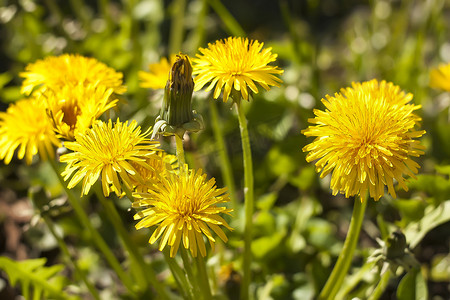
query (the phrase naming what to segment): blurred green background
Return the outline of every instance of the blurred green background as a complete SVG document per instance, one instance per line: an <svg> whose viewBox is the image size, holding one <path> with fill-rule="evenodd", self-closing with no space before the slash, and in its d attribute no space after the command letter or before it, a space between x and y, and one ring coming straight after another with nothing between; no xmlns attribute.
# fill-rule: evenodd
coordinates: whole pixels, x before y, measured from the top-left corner
<svg viewBox="0 0 450 300"><path fill-rule="evenodd" d="M152 125L159 110L162 92L140 89L137 73L162 57L180 51L194 56L198 48L228 36L244 36L261 41L279 55L276 64L285 70L281 87L256 95L246 106L254 160L256 197L253 281L252 287L260 299L310 299L322 287L342 245L351 215L352 201L341 196L332 196L327 179L319 180L312 164L307 163L302 149L309 141L299 132L308 126L307 119L313 117L313 108L322 109L321 98L357 81L365 81L374 78L393 82L407 92L414 94L414 104L421 104L422 127L428 132L421 141L427 147L426 155L417 160L422 167L417 180L409 180L409 192L399 191L399 199L384 197L378 202L369 204L357 254L360 264L378 245L374 239L400 228L410 239L419 232L424 236L412 250L424 269L431 299L450 299L449 284L450 261L449 246L450 223L443 216L440 223L425 219L433 209L447 207L450 196L450 93L429 89L429 70L443 62L450 62L450 1L440 0L416 1L351 1L316 0L292 1L257 0L245 1L192 0L66 1L0 0L0 110L5 110L10 103L19 99L20 73L27 64L49 55L76 53L93 57L122 72L128 91L112 115L121 119L135 119L145 128ZM30 222L33 217L32 211L21 219L16 217L17 204L27 193L30 185L42 186L59 194L53 178L48 178L45 166L34 165L30 168L14 160L14 165L0 165L0 237L0 253L14 258L47 257L50 263L58 261L58 251L54 244L42 242L46 230ZM201 167L222 186L219 157L211 127L206 93L195 93L193 107L204 116L206 127L201 133L191 135L186 144L190 167ZM229 104L217 102L238 191L238 197L242 202L242 155L237 119ZM61 207L55 215L74 245L83 244L83 236ZM239 248L242 228L235 219L229 245L233 249ZM392 280L382 299L394 299L400 276ZM351 296L363 296L370 282L370 273L363 283L352 291ZM224 289L231 295L240 278L224 278ZM132 228L132 215L124 204L119 202L124 217ZM112 246L118 243L113 236L108 236L107 224L99 224ZM411 229L415 224L435 224L428 229ZM239 260L235 251L225 262ZM90 207L93 217L98 213L95 202ZM146 236L133 233L145 243ZM86 257L95 260L92 250ZM10 241L13 230L17 241ZM106 283L102 286L107 291L111 285Z"/></svg>

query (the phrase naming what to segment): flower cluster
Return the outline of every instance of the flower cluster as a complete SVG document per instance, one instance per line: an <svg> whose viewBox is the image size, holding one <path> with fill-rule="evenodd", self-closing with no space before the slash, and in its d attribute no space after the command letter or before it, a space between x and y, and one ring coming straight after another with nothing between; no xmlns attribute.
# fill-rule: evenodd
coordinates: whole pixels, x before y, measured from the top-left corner
<svg viewBox="0 0 450 300"><path fill-rule="evenodd" d="M53 158L54 147L60 147L59 139L68 140L73 140L78 133L83 133L106 111L116 105L117 101L115 95L124 93L127 89L122 84L122 74L112 69L92 58L88 58L78 55L65 54L57 57L52 56L28 65L23 73L19 73L24 79L20 91L28 98L11 105L6 112L0 114L0 158L9 164L14 154L15 150L19 148L17 156L20 160L25 157L26 163L30 164L34 155L39 153L42 159L46 159L49 154Z"/></svg>
<svg viewBox="0 0 450 300"><path fill-rule="evenodd" d="M24 79L21 89L22 93L33 97L45 103L47 113L51 119L58 137L67 140L73 140L77 132L83 132L90 127L99 116L117 104L116 94L123 94L127 90L122 84L122 74L109 67L93 58L89 58L78 55L65 54L57 57L52 56L28 65L25 71L20 74Z"/></svg>

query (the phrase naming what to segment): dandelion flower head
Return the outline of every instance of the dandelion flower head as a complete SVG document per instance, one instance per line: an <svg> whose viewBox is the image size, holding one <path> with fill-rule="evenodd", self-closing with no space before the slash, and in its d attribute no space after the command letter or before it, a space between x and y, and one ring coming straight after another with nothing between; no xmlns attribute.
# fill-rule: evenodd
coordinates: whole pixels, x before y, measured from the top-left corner
<svg viewBox="0 0 450 300"><path fill-rule="evenodd" d="M177 55L170 55L170 61L164 57L157 63L149 64L149 72L139 71L138 74L140 81L140 87L144 88L157 89L164 89L167 81L169 77L169 73L173 64L174 64L177 59Z"/></svg>
<svg viewBox="0 0 450 300"><path fill-rule="evenodd" d="M112 98L113 89L107 89L103 86L96 87L93 85L84 86L80 84L74 87L68 86L63 87L57 94L52 91L39 96L45 99L48 108L48 112L53 123L56 131L59 137L68 140L74 140L76 134L81 133L90 128L96 119L106 111L115 106L118 100Z"/></svg>
<svg viewBox="0 0 450 300"><path fill-rule="evenodd" d="M445 91L450 91L450 63L446 64L442 64L437 68L431 70L430 75L430 85L431 87L441 89Z"/></svg>
<svg viewBox="0 0 450 300"><path fill-rule="evenodd" d="M315 118L309 120L313 125L302 131L303 135L316 137L314 141L303 148L304 152L309 152L306 158L308 162L316 160L316 168L322 178L331 173L331 187L333 194L342 193L347 197L354 195L364 196L368 190L370 196L376 200L384 195L384 187L387 186L389 194L396 198L393 182L394 178L403 189L407 191L404 174L415 178L419 165L411 159L424 154L424 148L416 138L420 137L426 132L415 130L416 125L422 119L413 113L421 106L408 103L413 99L413 94L406 94L393 84L382 81L372 80L364 83L355 83L332 96L327 95L322 101L326 108L326 111L314 110Z"/></svg>
<svg viewBox="0 0 450 300"><path fill-rule="evenodd" d="M60 143L55 134L50 120L47 118L45 106L39 101L33 98L20 100L9 106L6 112L0 112L0 159L4 160L5 164L9 164L18 147L17 156L19 160L25 158L26 164L31 164L33 156L39 153L42 159L46 159L48 154L52 156L54 153L54 147L59 147Z"/></svg>
<svg viewBox="0 0 450 300"><path fill-rule="evenodd" d="M26 66L25 71L19 75L25 79L22 84L21 93L28 95L35 91L44 92L50 89L57 92L65 86L75 86L79 84L86 85L102 86L113 89L114 93L121 94L126 91L126 87L122 85L122 73L118 72L95 59L86 57L76 54L64 54L60 56L50 56L30 64Z"/></svg>
<svg viewBox="0 0 450 300"><path fill-rule="evenodd" d="M158 143L147 138L150 131L142 132L136 121L122 123L119 119L114 125L110 119L107 123L98 121L89 129L82 134L77 134L74 142L67 142L63 145L73 152L60 156L60 161L68 164L62 174L65 181L73 175L68 184L68 188L72 188L83 179L82 194L87 194L94 183L101 178L103 192L105 196L109 196L110 192L115 192L118 197L122 196L122 183L130 190L133 188L131 176L139 176L136 170L131 163L146 166L146 159L157 151Z"/></svg>
<svg viewBox="0 0 450 300"><path fill-rule="evenodd" d="M180 175L170 173L163 177L161 183L155 185L146 193L134 194L139 198L132 204L135 209L144 208L133 217L137 220L141 219L136 225L136 229L158 226L150 238L149 243L153 244L160 238L159 250L162 251L166 245L170 245L170 256L175 257L181 243L185 249L189 249L195 258L199 252L202 257L207 256L203 235L207 238L213 250L215 239L212 234L211 230L225 242L229 240L220 226L225 226L228 230L233 230L219 214L222 213L229 214L232 210L217 204L229 202L229 196L224 188L220 189L216 187L214 178L206 181L206 175L200 170L190 170Z"/></svg>
<svg viewBox="0 0 450 300"><path fill-rule="evenodd" d="M233 88L240 93L245 100L249 99L249 88L254 94L258 93L257 83L266 90L270 90L270 86L280 86L282 80L275 75L283 74L283 70L275 66L270 66L269 63L273 62L277 59L277 54L273 54L270 48L263 48L264 44L257 41L239 37L230 37L224 40L219 40L212 44L208 43L208 48L199 48L200 54L196 54L197 58L193 58L195 80L195 91L199 90L209 83L206 91L212 90L215 86L214 95L215 100L219 97L223 87L223 101L226 102Z"/></svg>

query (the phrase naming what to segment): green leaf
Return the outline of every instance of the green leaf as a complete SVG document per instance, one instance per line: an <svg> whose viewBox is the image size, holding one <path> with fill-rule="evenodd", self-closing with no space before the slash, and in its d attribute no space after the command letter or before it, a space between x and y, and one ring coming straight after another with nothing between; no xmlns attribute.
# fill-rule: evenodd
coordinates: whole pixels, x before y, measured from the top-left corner
<svg viewBox="0 0 450 300"><path fill-rule="evenodd" d="M11 75L7 72L3 73L0 73L0 89L1 89L12 80L13 76Z"/></svg>
<svg viewBox="0 0 450 300"><path fill-rule="evenodd" d="M256 203L258 209L267 211L271 209L275 203L277 199L277 193L273 192L260 196Z"/></svg>
<svg viewBox="0 0 450 300"><path fill-rule="evenodd" d="M405 235L408 241L410 241L410 248L414 249L417 245L429 231L443 223L450 221L450 201L445 201L435 208L428 206L425 212L424 216L420 221L416 222L411 222L405 229Z"/></svg>
<svg viewBox="0 0 450 300"><path fill-rule="evenodd" d="M274 233L273 235L261 237L252 241L251 248L253 254L255 258L259 259L263 259L268 255L274 252L277 248L279 249L282 242L286 234L287 233L283 230L284 231Z"/></svg>
<svg viewBox="0 0 450 300"><path fill-rule="evenodd" d="M397 292L397 296L398 300L410 300L415 299L419 300L428 299L428 292L426 283L419 268L412 268L402 279L398 287Z"/></svg>
<svg viewBox="0 0 450 300"><path fill-rule="evenodd" d="M420 199L398 199L392 202L397 207L401 214L402 218L401 222L404 224L408 224L414 221L420 221L421 218L423 218L425 209L426 207L426 203Z"/></svg>
<svg viewBox="0 0 450 300"><path fill-rule="evenodd" d="M0 257L0 269L4 270L9 277L12 287L19 283L22 288L22 292L25 299L46 299L50 297L54 299L73 299L63 291L66 279L63 275L56 275L65 267L62 265L56 265L48 267L45 266L46 258L32 259L21 261L15 261L5 257Z"/></svg>
<svg viewBox="0 0 450 300"><path fill-rule="evenodd" d="M423 174L417 176L417 180L411 180L406 184L410 189L424 191L429 195L435 198L437 203L444 202L442 201L448 200L448 195L450 195L450 181L441 175L433 175Z"/></svg>
<svg viewBox="0 0 450 300"><path fill-rule="evenodd" d="M450 165L436 165L435 168L437 172L443 174L450 175Z"/></svg>
<svg viewBox="0 0 450 300"><path fill-rule="evenodd" d="M430 276L431 280L436 281L447 282L450 277L450 254L438 254L433 257L433 258L431 262L431 267Z"/></svg>

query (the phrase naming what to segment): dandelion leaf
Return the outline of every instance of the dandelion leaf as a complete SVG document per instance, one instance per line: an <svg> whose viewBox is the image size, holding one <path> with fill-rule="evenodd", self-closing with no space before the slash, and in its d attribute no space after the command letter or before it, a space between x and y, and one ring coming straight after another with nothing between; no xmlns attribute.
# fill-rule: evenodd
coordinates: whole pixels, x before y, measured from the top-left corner
<svg viewBox="0 0 450 300"><path fill-rule="evenodd" d="M45 266L46 260L45 258L32 259L21 261L15 261L6 257L0 257L0 270L3 270L8 276L12 286L21 285L22 293L26 300L30 299L74 299L74 297L67 295L63 290L66 285L66 277L57 274L65 267L63 265Z"/></svg>

